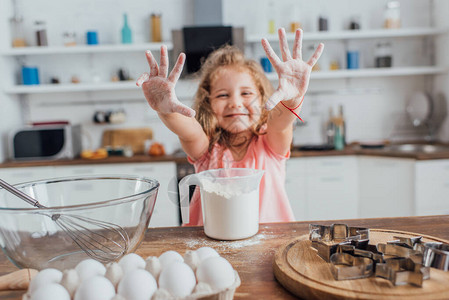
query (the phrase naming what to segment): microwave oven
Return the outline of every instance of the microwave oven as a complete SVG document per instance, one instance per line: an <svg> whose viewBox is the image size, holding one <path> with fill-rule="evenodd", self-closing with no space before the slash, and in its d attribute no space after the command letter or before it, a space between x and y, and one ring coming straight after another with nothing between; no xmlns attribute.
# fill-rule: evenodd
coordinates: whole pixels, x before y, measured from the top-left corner
<svg viewBox="0 0 449 300"><path fill-rule="evenodd" d="M44 125L22 128L12 131L9 138L9 151L11 160L47 160L72 159L80 155L82 149L81 140L81 125L74 125L65 124L61 125Z"/></svg>

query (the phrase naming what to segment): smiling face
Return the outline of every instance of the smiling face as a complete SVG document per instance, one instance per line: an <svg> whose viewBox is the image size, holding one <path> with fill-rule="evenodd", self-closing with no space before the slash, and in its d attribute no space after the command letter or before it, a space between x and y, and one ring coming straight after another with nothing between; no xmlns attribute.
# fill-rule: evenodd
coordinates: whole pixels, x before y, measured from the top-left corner
<svg viewBox="0 0 449 300"><path fill-rule="evenodd" d="M217 119L219 126L231 133L239 133L250 130L259 120L261 113L261 96L252 77L248 71L243 71L238 68L232 67L223 67L215 73L215 78L211 81L210 98L211 107Z"/></svg>

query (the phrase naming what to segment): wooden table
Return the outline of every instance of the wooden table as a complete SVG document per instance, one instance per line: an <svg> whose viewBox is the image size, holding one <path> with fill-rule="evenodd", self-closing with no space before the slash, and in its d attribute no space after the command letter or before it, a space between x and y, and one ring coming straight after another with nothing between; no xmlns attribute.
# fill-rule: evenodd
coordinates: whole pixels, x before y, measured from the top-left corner
<svg viewBox="0 0 449 300"><path fill-rule="evenodd" d="M146 234L145 239L136 252L143 257L150 256L158 256L165 251L174 250L183 255L187 249L195 249L205 246L209 246L215 249L232 264L239 274L242 282L240 287L236 290L235 299L294 299L295 297L283 288L275 279L272 269L273 256L275 252L281 245L298 236L308 233L308 222L294 222L290 223L281 223L261 224L259 233L249 239L231 242L217 241L210 239L205 236L201 227L150 228ZM345 223L351 226L358 226L406 231L429 235L449 240L449 215L439 216L388 218L363 219L311 222L318 224ZM0 252L0 276L18 269L9 262L4 254ZM9 292L0 292L0 299L20 299L24 291L11 291Z"/></svg>

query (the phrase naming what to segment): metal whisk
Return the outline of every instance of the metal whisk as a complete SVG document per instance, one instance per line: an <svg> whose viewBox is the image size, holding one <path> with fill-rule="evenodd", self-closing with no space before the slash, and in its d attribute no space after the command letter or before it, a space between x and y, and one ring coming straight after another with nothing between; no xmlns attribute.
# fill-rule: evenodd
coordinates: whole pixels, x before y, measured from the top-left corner
<svg viewBox="0 0 449 300"><path fill-rule="evenodd" d="M129 238L127 232L121 227L115 224L76 215L68 214L44 214L53 220L88 256L101 262L106 263L113 261L123 256L127 251L129 243ZM35 207L40 208L48 208L42 205L38 201L6 182L0 179L0 186Z"/></svg>

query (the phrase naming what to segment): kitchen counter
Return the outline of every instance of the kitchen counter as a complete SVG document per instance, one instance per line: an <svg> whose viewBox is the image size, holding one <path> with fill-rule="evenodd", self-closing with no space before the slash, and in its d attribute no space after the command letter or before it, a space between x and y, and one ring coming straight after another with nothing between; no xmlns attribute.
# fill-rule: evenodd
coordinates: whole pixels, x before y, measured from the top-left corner
<svg viewBox="0 0 449 300"><path fill-rule="evenodd" d="M132 157L113 156L103 159L84 159L80 158L69 160L39 161L8 161L0 164L0 168L23 167L48 166L71 165L107 164L114 163L127 163L150 162L160 162L169 161L179 163L187 163L187 158L183 155L170 155L158 156L136 155ZM349 146L340 151L335 150L317 151L301 151L293 150L291 153L291 157L309 157L332 156L338 156L353 155L387 157L402 158L406 158L418 160L449 159L449 151L444 151L433 153L411 152L395 151L391 151L387 149L365 149L358 147Z"/></svg>
<svg viewBox="0 0 449 300"><path fill-rule="evenodd" d="M289 223L281 223L261 224L259 233L251 238L239 241L216 241L208 238L204 235L202 227L184 227L150 228L147 232L144 240L135 253L144 257L149 256L157 256L168 250L174 250L182 254L187 250L208 246L217 250L219 254L227 259L238 272L241 279L241 286L236 290L235 299L297 299L284 288L275 280L272 268L274 254L280 246L301 235L308 234L308 222L293 222ZM313 222L320 224L345 223L351 226L358 226L372 228L378 228L405 231L434 236L442 239L449 240L449 233L447 229L449 224L449 215L437 216L392 218L361 219ZM17 269L6 257L2 252L0 258L0 275L8 273ZM0 299L20 300L24 291L0 292Z"/></svg>

